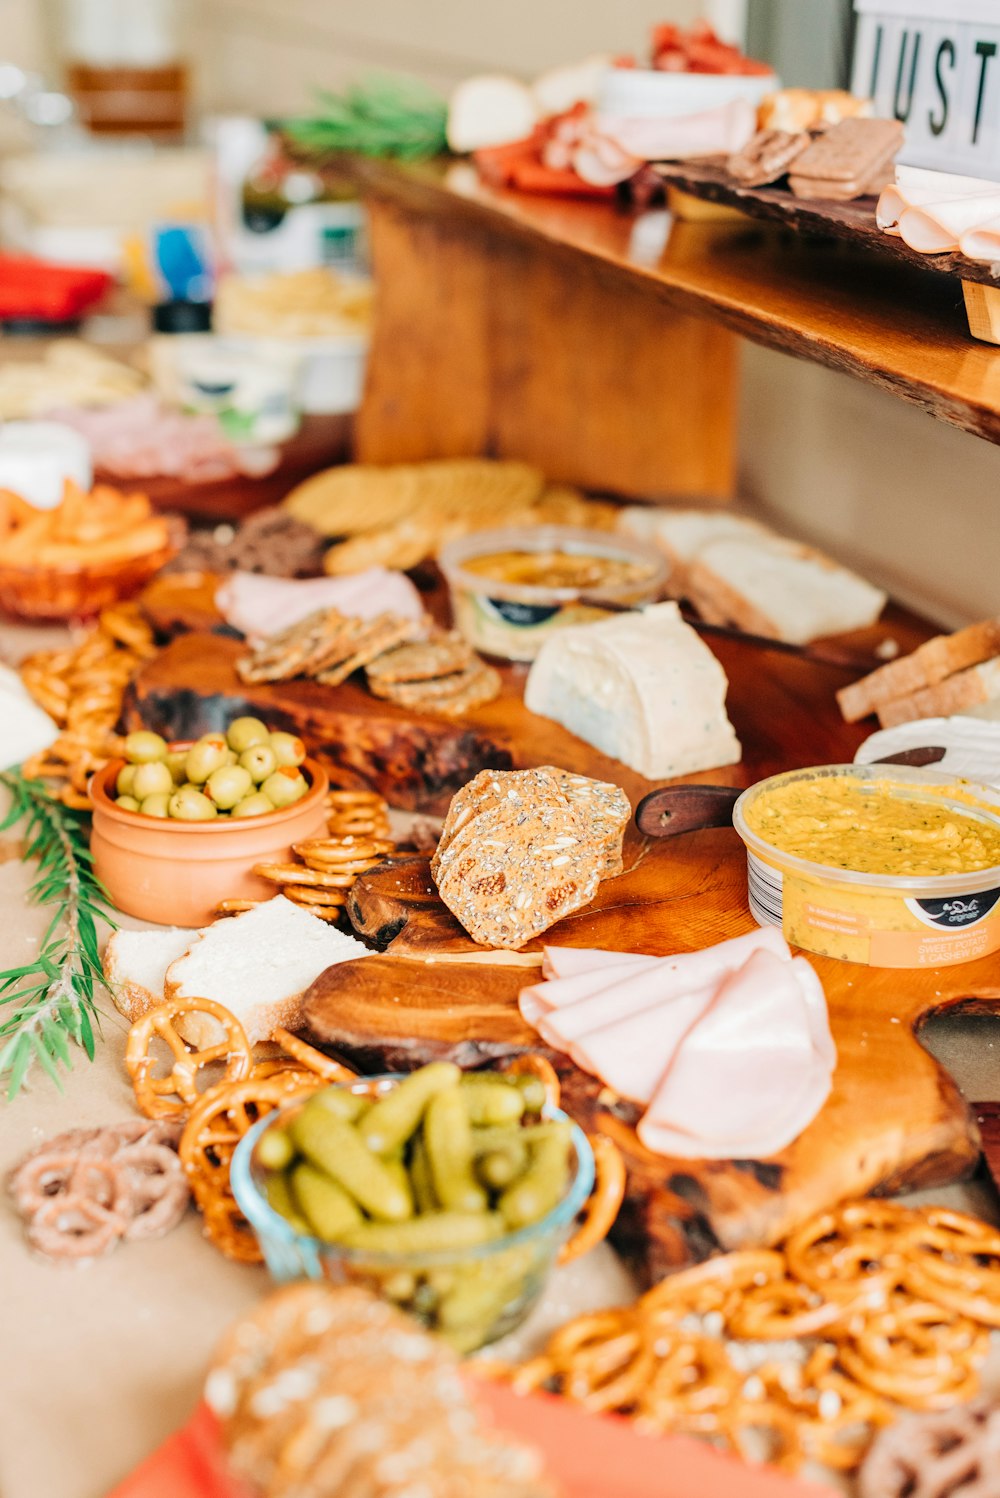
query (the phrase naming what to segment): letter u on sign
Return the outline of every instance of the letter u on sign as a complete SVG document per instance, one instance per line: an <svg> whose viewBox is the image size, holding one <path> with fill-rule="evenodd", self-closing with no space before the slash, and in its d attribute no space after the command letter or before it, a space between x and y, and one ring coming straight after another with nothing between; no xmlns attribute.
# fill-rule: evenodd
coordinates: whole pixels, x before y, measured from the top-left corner
<svg viewBox="0 0 1000 1498"><path fill-rule="evenodd" d="M908 164L1000 180L1000 0L861 0L854 0L858 18L851 86L856 95L872 97L876 115L902 120L906 128L906 144L898 159Z"/></svg>

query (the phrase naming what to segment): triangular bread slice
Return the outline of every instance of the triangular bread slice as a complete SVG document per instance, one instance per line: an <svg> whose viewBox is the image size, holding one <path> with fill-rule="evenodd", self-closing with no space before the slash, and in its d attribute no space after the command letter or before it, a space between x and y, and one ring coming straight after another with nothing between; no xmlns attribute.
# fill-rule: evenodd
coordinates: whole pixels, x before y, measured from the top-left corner
<svg viewBox="0 0 1000 1498"><path fill-rule="evenodd" d="M934 685L885 703L878 708L879 723L884 728L892 727L902 723L928 717L946 717L980 707L1000 695L1000 656L950 676Z"/></svg>
<svg viewBox="0 0 1000 1498"><path fill-rule="evenodd" d="M240 1020L252 1045L268 1039L277 1025L292 1030L300 1027L303 995L312 983L327 967L367 955L368 948L280 895L240 915L221 919L197 934L186 953L173 962L167 970L164 987L166 998L207 998L222 1005ZM201 1048L218 1042L222 1037L218 1026L206 1016L185 1024L184 1037Z"/></svg>
<svg viewBox="0 0 1000 1498"><path fill-rule="evenodd" d="M992 617L965 627L949 635L936 636L905 656L879 667L868 675L836 692L838 704L846 721L855 722L873 712L878 712L893 700L909 697L954 675L986 661L1000 653L1000 617Z"/></svg>
<svg viewBox="0 0 1000 1498"><path fill-rule="evenodd" d="M187 951L200 933L189 928L164 927L157 929L136 931L120 929L112 933L107 942L103 956L103 970L108 987L116 1006L126 1019L133 1023L150 1009L164 1003L164 985L167 968Z"/></svg>

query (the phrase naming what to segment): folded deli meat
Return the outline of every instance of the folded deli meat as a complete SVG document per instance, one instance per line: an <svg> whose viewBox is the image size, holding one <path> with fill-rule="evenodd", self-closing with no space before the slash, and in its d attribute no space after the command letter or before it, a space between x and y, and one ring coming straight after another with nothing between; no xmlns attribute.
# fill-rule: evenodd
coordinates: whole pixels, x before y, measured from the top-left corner
<svg viewBox="0 0 1000 1498"><path fill-rule="evenodd" d="M599 623L561 629L546 640L529 674L524 703L533 712L557 721L578 737L650 779L662 779L739 762L742 750L724 709L728 680L718 660L680 615L676 602L669 602Z"/></svg>
<svg viewBox="0 0 1000 1498"><path fill-rule="evenodd" d="M521 1013L551 1047L560 1050L618 1094L647 1107L637 1131L642 1144L655 1153L688 1158L763 1158L780 1152L813 1120L829 1094L836 1058L823 990L815 971L804 958L795 958L778 930L765 928L697 952L667 958L546 947L542 981L521 991Z"/></svg>

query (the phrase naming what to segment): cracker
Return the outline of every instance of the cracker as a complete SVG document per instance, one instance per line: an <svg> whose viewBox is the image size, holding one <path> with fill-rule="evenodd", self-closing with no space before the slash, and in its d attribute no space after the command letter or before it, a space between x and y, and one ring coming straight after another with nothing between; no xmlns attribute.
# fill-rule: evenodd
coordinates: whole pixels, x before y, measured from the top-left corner
<svg viewBox="0 0 1000 1498"><path fill-rule="evenodd" d="M380 684L411 683L435 679L466 668L475 661L474 653L466 640L455 630L430 640L403 644L383 654L369 664L367 668L369 683L375 680Z"/></svg>
<svg viewBox="0 0 1000 1498"><path fill-rule="evenodd" d="M804 153L811 143L808 132L790 132L779 130L760 130L742 150L729 157L726 164L727 172L740 184L748 187L761 186L774 182L784 175L793 162Z"/></svg>
<svg viewBox="0 0 1000 1498"><path fill-rule="evenodd" d="M498 672L477 660L466 669L437 679L405 683L374 682L370 684L374 694L410 710L456 716L474 707L494 700L500 694L502 682Z"/></svg>
<svg viewBox="0 0 1000 1498"><path fill-rule="evenodd" d="M845 194L857 191L894 157L904 143L904 127L896 120L852 118L842 121L820 134L796 160L792 181L793 190L804 196L813 183L813 195L832 195L833 184L840 184L840 192Z"/></svg>
<svg viewBox="0 0 1000 1498"><path fill-rule="evenodd" d="M368 621L357 621L361 627L354 632L349 655L343 656L334 664L332 654L324 661L322 670L314 667L312 674L324 685L336 685L392 647L411 639L420 627L411 620L388 612Z"/></svg>
<svg viewBox="0 0 1000 1498"><path fill-rule="evenodd" d="M237 673L244 682L255 683L287 680L304 672L312 660L327 647L345 620L335 610L317 610L294 625L265 641L255 650L235 663Z"/></svg>

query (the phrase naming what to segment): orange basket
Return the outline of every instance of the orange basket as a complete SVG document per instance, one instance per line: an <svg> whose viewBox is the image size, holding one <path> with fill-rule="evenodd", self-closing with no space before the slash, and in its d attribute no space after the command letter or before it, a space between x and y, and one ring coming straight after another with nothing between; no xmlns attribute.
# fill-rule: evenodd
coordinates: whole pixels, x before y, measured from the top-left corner
<svg viewBox="0 0 1000 1498"><path fill-rule="evenodd" d="M90 566L50 568L0 566L0 614L24 622L61 622L95 617L103 609L122 599L134 596L180 549L186 538L187 526L181 517L168 516L168 543L155 551L120 561Z"/></svg>

